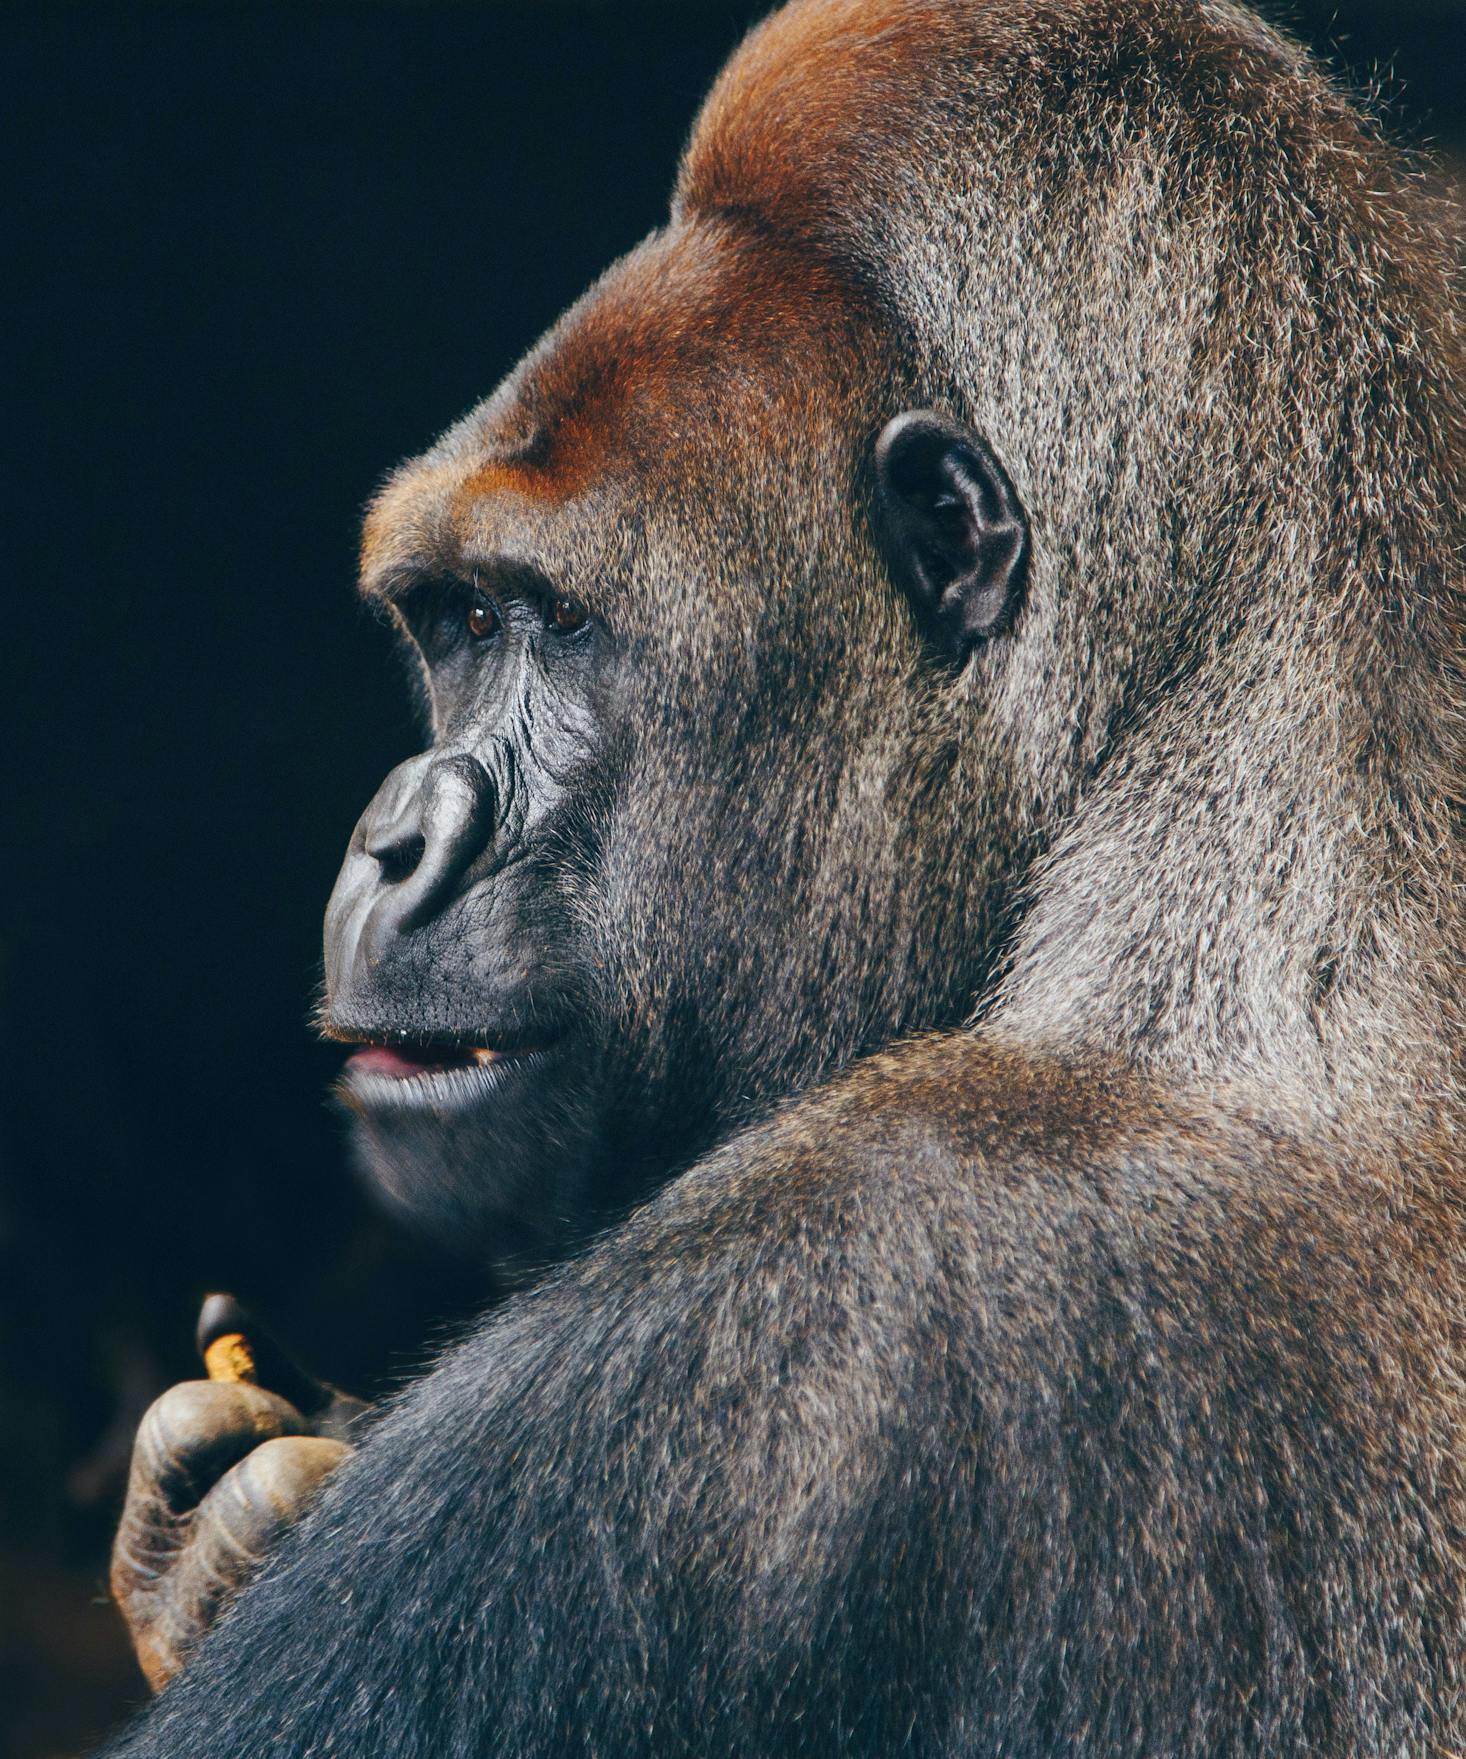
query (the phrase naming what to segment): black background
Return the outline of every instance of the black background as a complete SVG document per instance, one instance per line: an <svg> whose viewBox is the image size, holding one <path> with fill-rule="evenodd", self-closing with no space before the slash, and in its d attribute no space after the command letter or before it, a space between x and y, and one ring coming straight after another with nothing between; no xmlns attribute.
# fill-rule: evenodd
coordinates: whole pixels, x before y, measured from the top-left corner
<svg viewBox="0 0 1466 1759"><path fill-rule="evenodd" d="M518 6L8 6L0 22L4 398L0 1010L0 1755L62 1754L92 1739L140 1689L100 1589L130 1423L159 1386L193 1370L187 1342L199 1293L227 1285L256 1302L328 1372L371 1389L403 1370L473 1294L459 1269L429 1260L370 1216L355 1192L324 1095L338 1058L309 1033L322 907L356 813L416 738L391 641L351 597L360 507L385 470L475 401L594 274L660 220L677 152L701 93L759 4ZM1455 0L1390 11L1360 4L1292 15L1356 77L1393 67L1397 126L1450 147L1466 132L1466 30Z"/></svg>

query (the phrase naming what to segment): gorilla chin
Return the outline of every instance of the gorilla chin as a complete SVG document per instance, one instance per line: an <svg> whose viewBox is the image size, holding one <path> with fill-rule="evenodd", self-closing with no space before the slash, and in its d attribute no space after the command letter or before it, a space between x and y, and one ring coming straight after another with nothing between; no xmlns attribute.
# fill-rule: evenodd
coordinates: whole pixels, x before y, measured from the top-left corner
<svg viewBox="0 0 1466 1759"><path fill-rule="evenodd" d="M377 1198L414 1230L459 1255L486 1262L509 1280L564 1248L571 1217L584 1211L598 1128L597 1083L586 1078L594 1059L562 1037L550 1045L506 1052L482 1047L368 1044L347 1059L335 1096L350 1118L354 1158Z"/></svg>

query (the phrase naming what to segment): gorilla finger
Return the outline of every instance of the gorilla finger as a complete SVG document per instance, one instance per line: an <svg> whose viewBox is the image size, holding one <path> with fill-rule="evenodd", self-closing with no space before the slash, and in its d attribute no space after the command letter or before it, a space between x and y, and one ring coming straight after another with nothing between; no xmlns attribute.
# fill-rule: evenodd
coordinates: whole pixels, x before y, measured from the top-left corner
<svg viewBox="0 0 1466 1759"><path fill-rule="evenodd" d="M301 1366L265 1327L232 1295L217 1292L204 1298L196 1330L196 1346L209 1371L210 1380L229 1382L240 1380L267 1387L289 1401L309 1419L313 1433L350 1441L359 1422L371 1408L367 1403L314 1376Z"/></svg>
<svg viewBox="0 0 1466 1759"><path fill-rule="evenodd" d="M300 1516L322 1481L351 1450L339 1442L307 1436L282 1436L263 1442L225 1474L190 1515L167 1526L142 1568L134 1555L147 1544L130 1536L127 1516L113 1553L112 1590L131 1632L138 1663L151 1688L157 1692L180 1670L189 1652L292 1521Z"/></svg>
<svg viewBox="0 0 1466 1759"><path fill-rule="evenodd" d="M283 1527L298 1519L327 1476L353 1451L343 1441L306 1434L272 1439L255 1449L226 1474L206 1497L198 1510L191 1547L210 1545L217 1534L228 1547L261 1555L263 1548L255 1542L258 1535L276 1536Z"/></svg>
<svg viewBox="0 0 1466 1759"><path fill-rule="evenodd" d="M178 1518L191 1510L216 1481L260 1444L278 1437L307 1434L311 1425L297 1408L273 1392L242 1382L188 1381L171 1386L145 1413L135 1442L128 1488L128 1503L156 1510L156 1519Z"/></svg>
<svg viewBox="0 0 1466 1759"><path fill-rule="evenodd" d="M188 1536L194 1507L213 1482L266 1439L299 1434L308 1426L298 1412L274 1395L244 1385L185 1382L170 1388L150 1407L139 1427L122 1515L113 1545L110 1574L111 1592L135 1635L154 1616L149 1609L160 1580L172 1567Z"/></svg>
<svg viewBox="0 0 1466 1759"><path fill-rule="evenodd" d="M158 1609L152 1634L155 1646L167 1652L174 1669L271 1551L283 1533L305 1512L326 1478L353 1450L339 1441L309 1436L290 1436L267 1441L232 1468L206 1496L196 1512L185 1549L166 1584L165 1605Z"/></svg>

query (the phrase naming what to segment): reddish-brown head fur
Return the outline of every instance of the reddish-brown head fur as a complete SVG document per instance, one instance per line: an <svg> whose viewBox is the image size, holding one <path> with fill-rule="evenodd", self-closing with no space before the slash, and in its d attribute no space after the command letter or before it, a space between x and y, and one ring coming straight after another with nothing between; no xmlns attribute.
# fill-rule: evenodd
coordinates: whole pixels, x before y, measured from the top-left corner
<svg viewBox="0 0 1466 1759"><path fill-rule="evenodd" d="M1389 150L1293 49L1240 10L1158 0L797 0L752 34L715 86L687 147L668 224L607 273L492 398L387 487L366 527L365 584L386 595L414 567L468 572L491 555L520 555L621 627L666 645L662 701L706 700L717 668L821 678L788 712L846 742L828 761L900 819L917 808L901 790L941 756L940 850L912 820L893 834L924 854L974 969L984 964L988 898L1060 836L1024 929L1038 950L1063 939L1073 994L1059 1007L1046 951L1028 1001L1020 955L1012 1004L1168 1058L1295 1062L1321 1083L1319 1010L1399 1039L1441 912L1451 863L1418 877L1422 907L1380 876L1405 872L1458 762L1446 673L1459 578L1419 585L1454 552L1450 487L1460 433L1447 272ZM1008 470L1032 524L1030 583L1020 624L955 677L931 673L870 539L868 471L875 433L911 405L941 408L979 431ZM1363 953L1364 899L1389 895L1404 914L1387 939L1416 949L1380 989L1382 965ZM1152 856L1143 875L1087 854L1108 810ZM1168 828L1198 785L1215 801L1206 839L1173 849ZM814 811L769 755L766 787L792 819ZM1268 728L1269 759L1238 743L1251 719ZM1357 845L1330 844L1320 825L1368 825ZM1134 995L1115 986L1116 958L1132 968ZM1306 947L1330 981L1320 1002Z"/></svg>

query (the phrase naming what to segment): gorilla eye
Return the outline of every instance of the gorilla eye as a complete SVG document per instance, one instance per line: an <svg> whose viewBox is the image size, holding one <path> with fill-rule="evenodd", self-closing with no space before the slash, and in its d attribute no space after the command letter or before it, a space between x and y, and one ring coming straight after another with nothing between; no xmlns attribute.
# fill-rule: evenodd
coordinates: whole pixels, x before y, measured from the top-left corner
<svg viewBox="0 0 1466 1759"><path fill-rule="evenodd" d="M583 626L588 619L588 614L584 607L570 597L560 596L554 599L551 606L551 617L556 628L563 633L571 633Z"/></svg>
<svg viewBox="0 0 1466 1759"><path fill-rule="evenodd" d="M470 635L477 640L487 639L499 630L501 620L494 602L481 594L476 593L467 611L466 622Z"/></svg>

